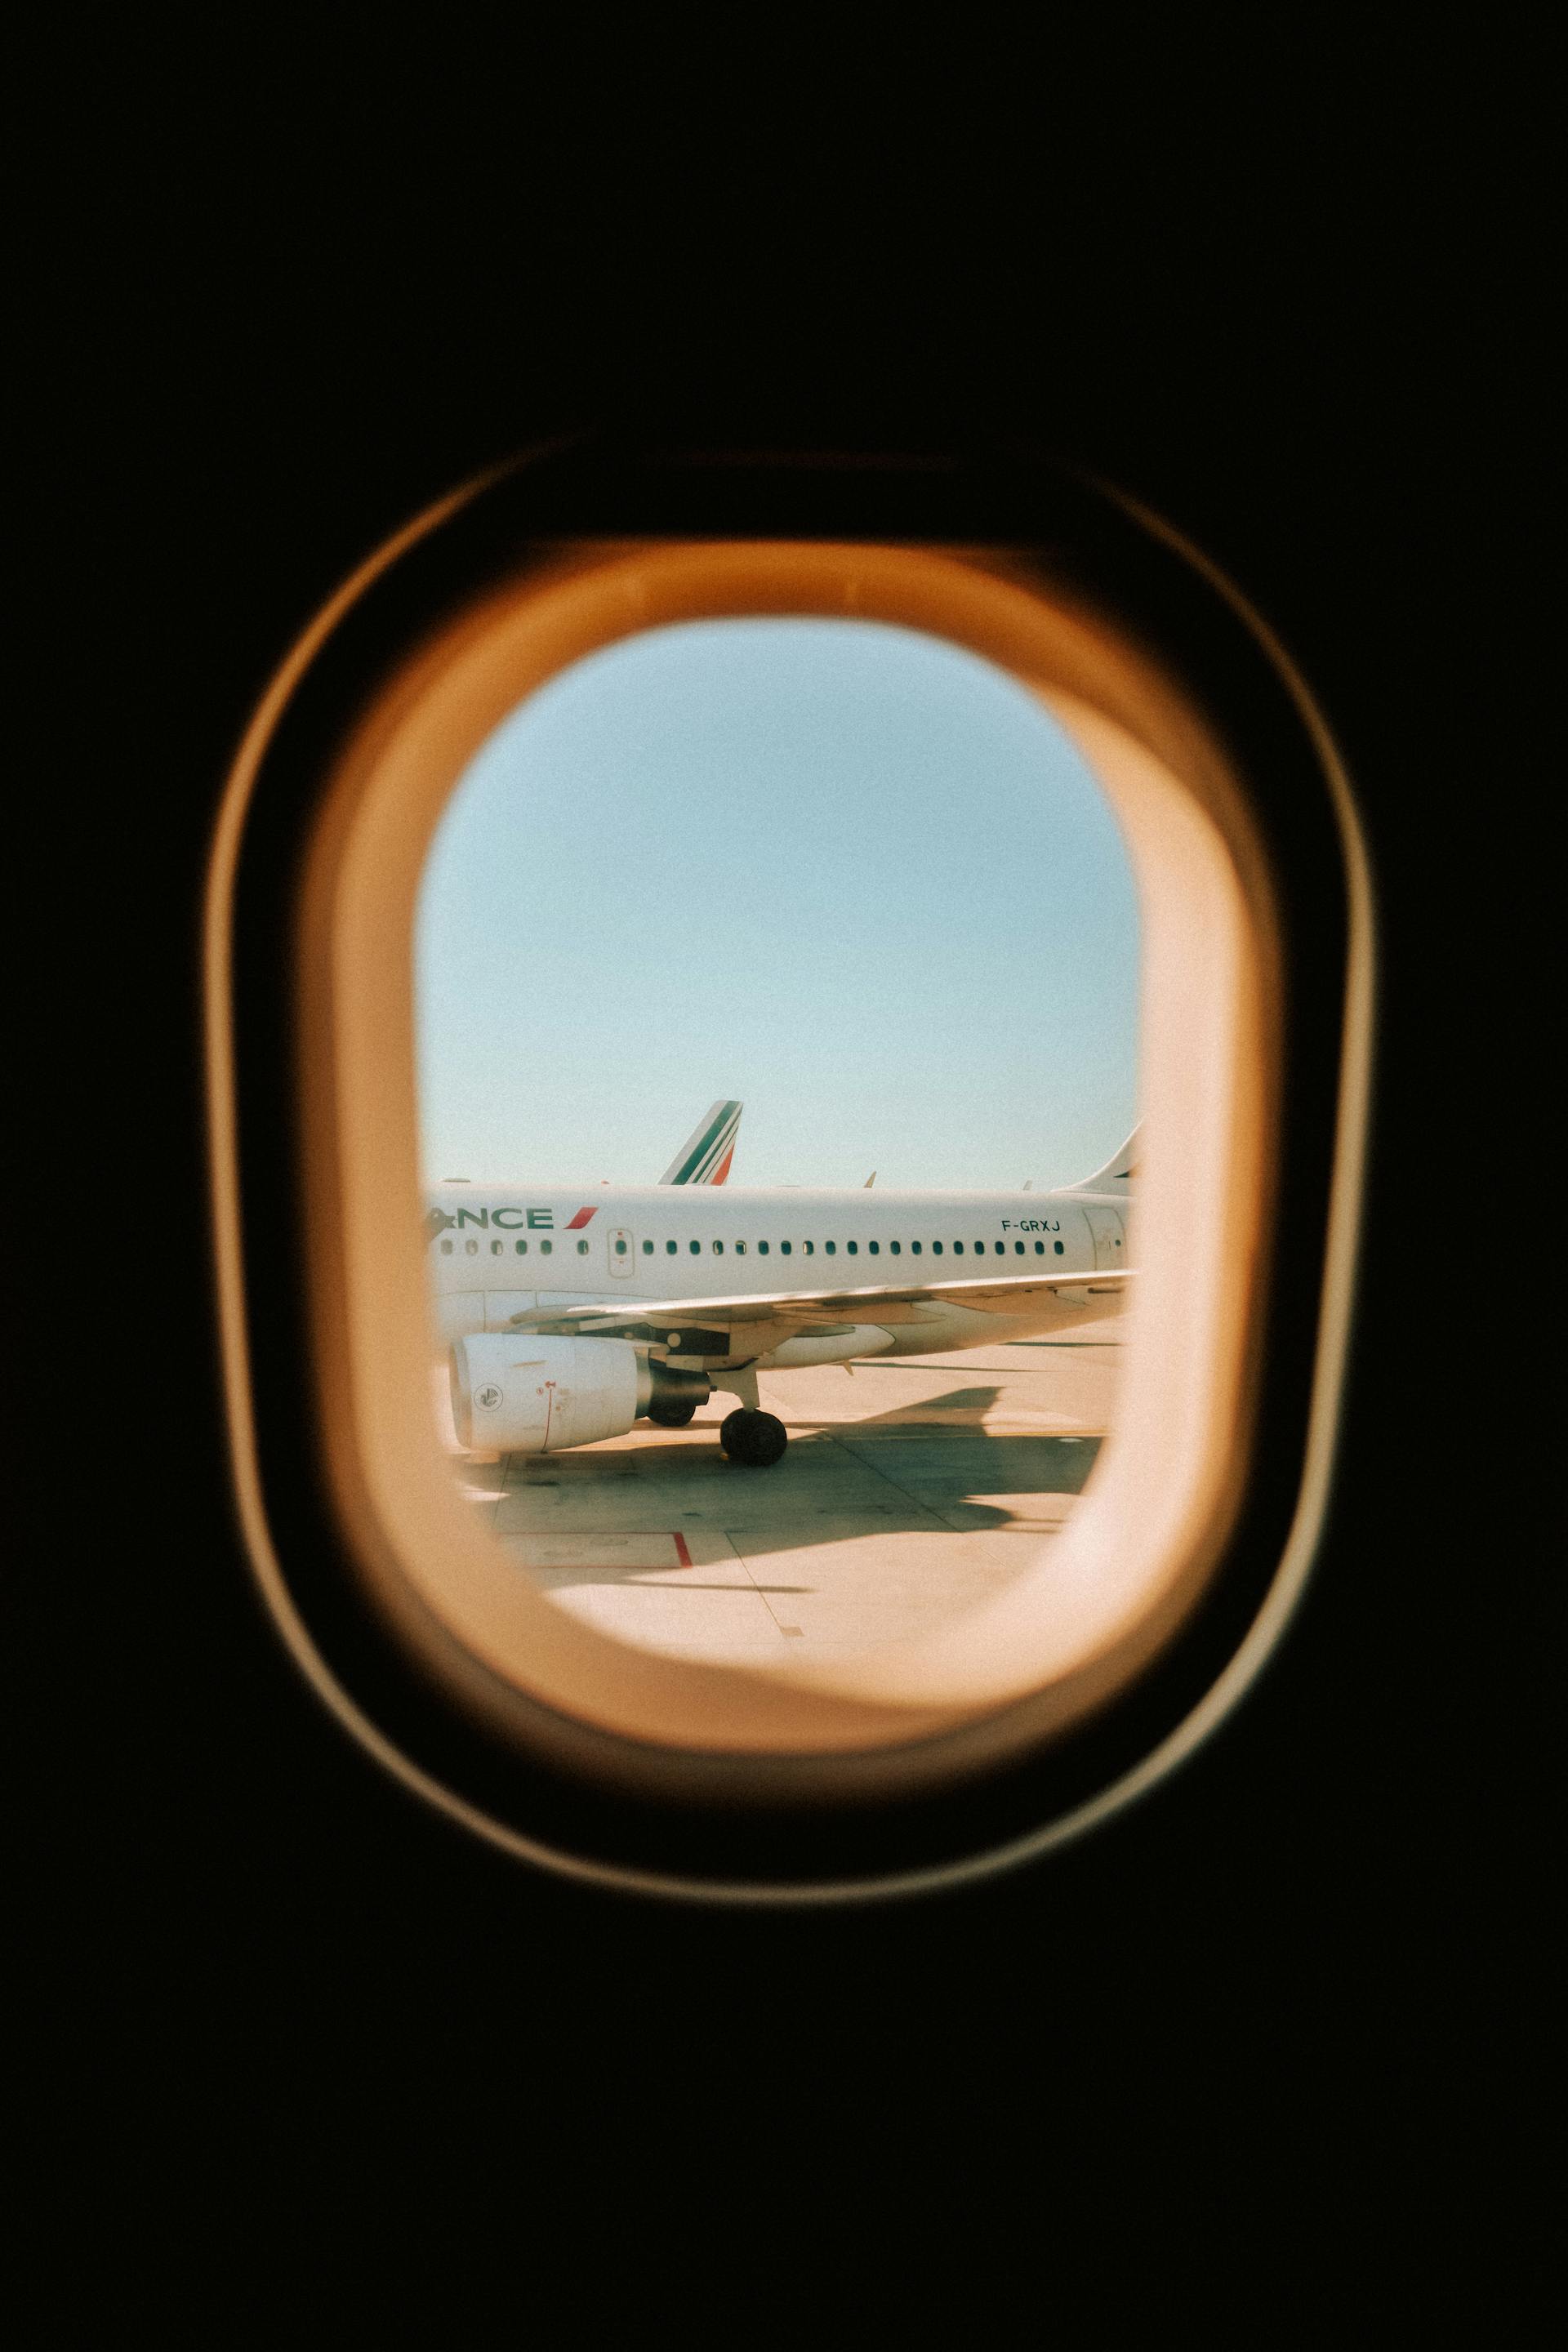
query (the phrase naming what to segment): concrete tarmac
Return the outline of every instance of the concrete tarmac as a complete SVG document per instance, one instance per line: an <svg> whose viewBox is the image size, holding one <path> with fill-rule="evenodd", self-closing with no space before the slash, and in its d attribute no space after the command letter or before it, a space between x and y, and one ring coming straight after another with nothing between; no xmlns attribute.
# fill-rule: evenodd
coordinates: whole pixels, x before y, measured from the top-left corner
<svg viewBox="0 0 1568 2352"><path fill-rule="evenodd" d="M560 1454L499 1457L462 1454L452 1433L444 1375L437 1388L443 1436L464 1493L523 1572L563 1606L622 1638L653 1650L712 1660L754 1661L805 1649L844 1651L923 1633L1013 1579L1067 1521L1089 1475L1114 1408L1120 1346L1109 1323L1084 1327L1068 1341L1026 1342L958 1353L762 1374L761 1402L786 1423L791 1443L782 1461L765 1470L731 1465L718 1444L717 1429L735 1400L716 1395L684 1430L639 1425L626 1436Z"/></svg>
<svg viewBox="0 0 1568 2352"><path fill-rule="evenodd" d="M842 1651L921 1634L1011 1580L1065 1523L1085 1486L1114 1409L1120 1346L1112 1323L1082 1327L1074 1339L761 1375L761 1402L787 1424L791 1444L781 1462L765 1470L731 1465L719 1446L716 1429L735 1401L716 1395L685 1430L639 1425L626 1436L557 1454L497 1456L462 1454L453 1436L444 1375L437 1389L442 1432L464 1494L523 1572L562 1605L622 1638L654 1650L714 1660L754 1661L800 1648Z"/></svg>

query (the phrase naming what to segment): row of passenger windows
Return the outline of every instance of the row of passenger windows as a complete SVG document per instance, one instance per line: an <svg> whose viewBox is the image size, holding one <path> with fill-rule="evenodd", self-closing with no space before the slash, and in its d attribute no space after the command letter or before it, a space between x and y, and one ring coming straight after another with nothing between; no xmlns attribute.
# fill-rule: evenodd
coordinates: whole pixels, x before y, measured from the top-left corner
<svg viewBox="0 0 1568 2352"><path fill-rule="evenodd" d="M512 1244L516 1256L527 1256L531 1249L529 1239L520 1238ZM542 1256L552 1255L552 1242L546 1238L532 1244ZM738 1239L728 1245L734 1255L746 1255L749 1244ZM463 1244L466 1255L479 1255L479 1243L471 1237ZM506 1244L497 1238L489 1244L491 1255L503 1255ZM787 1239L777 1244L780 1255L791 1256L795 1245ZM755 1244L758 1255L770 1255L773 1245L765 1239ZM588 1256L591 1244L585 1237L576 1243L576 1255ZM628 1244L623 1236L614 1243L616 1255L627 1255ZM837 1255L838 1244L829 1239L822 1244L825 1255ZM710 1246L714 1255L724 1255L727 1244L716 1238ZM965 1255L966 1243L957 1239L951 1244L952 1255ZM860 1244L852 1239L844 1244L847 1255L858 1255ZM700 1255L703 1244L695 1238L687 1244L690 1255ZM901 1255L903 1244L894 1239L887 1244L890 1255ZM979 1239L969 1245L976 1256L985 1255L986 1244ZM664 1249L671 1257L679 1254L679 1243L667 1239ZM808 1239L800 1244L803 1255L815 1255L816 1244ZM867 1244L868 1255L880 1255L881 1243L873 1239ZM1028 1246L1021 1238L1013 1244L1014 1255L1024 1256ZM942 1240L930 1243L931 1254L939 1257L945 1253ZM455 1245L450 1238L444 1238L439 1245L443 1255L451 1255ZM918 1239L908 1245L912 1255L921 1255L925 1245ZM655 1253L655 1242L646 1238L640 1246L645 1256ZM991 1245L995 1255L1005 1255L1006 1244L999 1239ZM1044 1240L1034 1241L1034 1254L1042 1256L1047 1253ZM1054 1254L1062 1255L1065 1247L1059 1239L1053 1244Z"/></svg>
<svg viewBox="0 0 1568 2352"><path fill-rule="evenodd" d="M745 1255L749 1245L743 1239L729 1243L716 1239L710 1244L713 1255L723 1255L727 1246L736 1255ZM948 1245L954 1255L964 1255L967 1244L959 1239L947 1245L938 1239L929 1244L931 1255L941 1256ZM893 1239L886 1244L890 1255L901 1255L905 1244ZM928 1246L916 1239L909 1244L910 1254L919 1257ZM977 1256L986 1254L987 1243L980 1239L968 1245ZM857 1255L861 1244L852 1238L843 1244L847 1255ZM773 1244L764 1239L754 1244L758 1255L768 1255ZM1026 1255L1028 1245L1020 1238L1011 1244L1015 1255ZM822 1245L825 1255L836 1255L839 1245L834 1240L826 1240ZM866 1244L868 1255L879 1255L883 1245L873 1239ZM782 1255L791 1255L794 1244L785 1239L775 1245ZM998 1239L991 1246L995 1255L1005 1255L1008 1244ZM808 1239L800 1244L803 1255L814 1255L817 1244ZM1037 1239L1032 1246L1037 1256L1047 1255L1047 1244ZM668 1239L665 1244L667 1255L678 1255L679 1244ZM687 1245L691 1255L700 1255L702 1244L693 1239ZM649 1239L641 1244L644 1255L652 1255L656 1245ZM625 1255L627 1246L623 1239L615 1244L618 1254ZM1064 1245L1058 1239L1054 1244L1055 1255L1064 1254Z"/></svg>
<svg viewBox="0 0 1568 2352"><path fill-rule="evenodd" d="M552 1242L547 1238L535 1241L533 1245L542 1256L552 1255ZM516 1255L525 1256L530 1254L531 1244L528 1239L518 1239L513 1245ZM491 1255L502 1255L506 1246L503 1241L493 1238L489 1244ZM576 1254L583 1257L589 1255L590 1244L585 1237L576 1242ZM470 1237L464 1244L465 1255L479 1255L479 1244ZM451 1239L444 1238L440 1243L441 1255L453 1254L454 1244Z"/></svg>

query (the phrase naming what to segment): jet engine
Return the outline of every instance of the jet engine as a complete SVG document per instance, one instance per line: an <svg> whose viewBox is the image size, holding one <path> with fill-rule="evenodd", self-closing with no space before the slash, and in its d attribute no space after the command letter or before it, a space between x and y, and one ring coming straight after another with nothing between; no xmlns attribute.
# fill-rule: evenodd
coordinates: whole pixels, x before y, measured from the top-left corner
<svg viewBox="0 0 1568 2352"><path fill-rule="evenodd" d="M600 1338L577 1339L493 1332L458 1338L449 1354L453 1418L459 1444L471 1450L503 1453L558 1451L623 1434L653 1405L693 1407L710 1392L703 1375L668 1369L622 1339Z"/></svg>

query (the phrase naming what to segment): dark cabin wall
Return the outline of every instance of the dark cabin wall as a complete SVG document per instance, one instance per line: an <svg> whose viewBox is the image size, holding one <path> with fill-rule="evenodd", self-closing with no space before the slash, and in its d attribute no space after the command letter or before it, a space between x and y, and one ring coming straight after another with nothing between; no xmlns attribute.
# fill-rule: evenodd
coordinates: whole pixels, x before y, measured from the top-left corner
<svg viewBox="0 0 1568 2352"><path fill-rule="evenodd" d="M890 105L865 67L805 74L788 129L762 137L750 107L644 98L636 71L558 109L543 69L499 91L482 57L412 59L370 96L293 54L219 77L193 109L155 58L117 51L50 113L26 367L43 405L14 463L37 509L18 812L16 1487L20 1504L5 1657L26 2055L40 2062L27 2168L54 2209L92 2217L58 2308L96 2313L180 2273L183 2232L219 2250L275 2327L294 2306L307 2254L426 2309L449 2252L493 2224L531 2279L587 2201L606 2250L647 2226L679 2232L685 2283L655 2270L647 2310L699 2292L716 2245L750 2249L790 2301L875 2199L882 2294L915 2270L991 2261L1021 2200L1040 2283L1114 2221L1180 2242L1173 2312L1261 2256L1284 2314L1327 2310L1359 2249L1384 2298L1479 2294L1492 2210L1533 2049L1541 1862L1536 1759L1541 1325L1495 1291L1456 1293L1447 1170L1530 1160L1544 1097L1504 1086L1495 1040L1531 984L1515 957L1536 823L1510 722L1511 593L1499 541L1531 489L1520 432L1531 327L1530 138L1462 59L1323 54L1286 37L1282 52L1172 54L1135 88L1001 55L952 86L933 51L919 100ZM1134 1812L1053 1862L918 1906L765 1919L626 1903L527 1874L419 1810L344 1742L300 1685L250 1596L228 1506L205 1254L195 921L215 797L249 706L302 620L364 551L432 495L531 438L609 413L698 436L893 442L1024 434L1092 466L1173 519L1238 579L1297 654L1346 747L1377 862L1385 957L1367 1263L1342 1465L1322 1563L1300 1623L1258 1694L1197 1759ZM1101 2273L1101 2320L1131 2327L1139 2263L1124 2252ZM113 1275L79 1274L79 1237L109 1230ZM1511 1264L1530 1242L1511 1211L1483 1244Z"/></svg>

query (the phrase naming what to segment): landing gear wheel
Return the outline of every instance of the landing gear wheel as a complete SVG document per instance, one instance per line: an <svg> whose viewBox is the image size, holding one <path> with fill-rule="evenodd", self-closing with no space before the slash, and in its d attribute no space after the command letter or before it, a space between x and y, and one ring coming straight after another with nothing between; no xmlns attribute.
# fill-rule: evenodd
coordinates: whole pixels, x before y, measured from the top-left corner
<svg viewBox="0 0 1568 2352"><path fill-rule="evenodd" d="M673 1428L685 1426L692 1421L697 1408L695 1402L676 1402L650 1405L647 1416L649 1421L660 1426Z"/></svg>
<svg viewBox="0 0 1568 2352"><path fill-rule="evenodd" d="M747 1466L768 1466L779 1460L787 1445L787 1433L784 1423L769 1412L744 1407L732 1412L721 1423L720 1433L721 1446L731 1462Z"/></svg>

